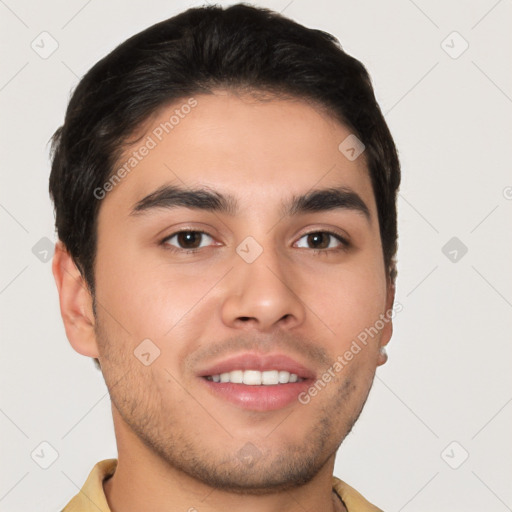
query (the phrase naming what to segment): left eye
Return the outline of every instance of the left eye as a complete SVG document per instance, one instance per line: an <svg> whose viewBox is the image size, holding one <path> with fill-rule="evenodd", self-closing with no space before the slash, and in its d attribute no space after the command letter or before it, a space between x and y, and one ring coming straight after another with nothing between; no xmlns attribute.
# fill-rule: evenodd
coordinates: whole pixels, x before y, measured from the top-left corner
<svg viewBox="0 0 512 512"><path fill-rule="evenodd" d="M214 239L206 233L198 231L181 231L167 238L165 242L178 248L179 249L196 249L207 246ZM206 238L209 239L209 243L204 244L200 243ZM175 245L176 242L179 245ZM175 243L172 242L174 239Z"/></svg>
<svg viewBox="0 0 512 512"><path fill-rule="evenodd" d="M312 232L314 233L309 233L300 238L297 246L302 247L316 249L333 249L343 247L347 245L347 242L341 237L333 233L325 232ZM305 239L305 245L299 245L301 240ZM313 247L308 246L310 243Z"/></svg>

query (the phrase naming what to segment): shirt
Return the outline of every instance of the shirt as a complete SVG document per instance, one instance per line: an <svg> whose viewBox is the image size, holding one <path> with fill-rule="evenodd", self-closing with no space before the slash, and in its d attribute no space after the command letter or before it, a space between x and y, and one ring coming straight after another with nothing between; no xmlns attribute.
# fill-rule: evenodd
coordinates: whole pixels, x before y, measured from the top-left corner
<svg viewBox="0 0 512 512"><path fill-rule="evenodd" d="M103 487L103 481L113 475L117 466L117 459L107 459L99 462L94 466L80 492L75 496L72 499L61 512L111 512L107 502ZM374 506L370 503L360 494L354 489L338 478L333 476L333 489L345 504L348 512L382 512L382 510Z"/></svg>

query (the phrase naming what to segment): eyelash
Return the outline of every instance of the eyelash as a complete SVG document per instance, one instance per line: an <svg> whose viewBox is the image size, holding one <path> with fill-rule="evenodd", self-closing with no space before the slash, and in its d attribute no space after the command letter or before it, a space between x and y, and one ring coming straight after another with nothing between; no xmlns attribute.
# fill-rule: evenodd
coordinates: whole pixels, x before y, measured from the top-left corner
<svg viewBox="0 0 512 512"><path fill-rule="evenodd" d="M337 233L330 231L320 230L318 231L313 231L303 234L299 239L299 240L309 235L316 234L327 234L339 241L341 246L337 248L325 249L308 249L316 255L327 255L331 253L337 253L348 250L351 244L343 237ZM207 235L213 239L211 235L205 231L185 229L173 233L163 239L160 243L164 248L166 250L177 253L194 254L205 248L200 247L191 249L178 248L170 245L167 242L172 238L182 233L190 233Z"/></svg>

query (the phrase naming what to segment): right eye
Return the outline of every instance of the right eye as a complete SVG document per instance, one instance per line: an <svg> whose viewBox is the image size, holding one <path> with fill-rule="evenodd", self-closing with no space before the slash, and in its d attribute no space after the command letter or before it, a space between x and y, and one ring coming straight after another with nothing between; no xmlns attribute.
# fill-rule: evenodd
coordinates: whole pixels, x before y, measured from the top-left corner
<svg viewBox="0 0 512 512"><path fill-rule="evenodd" d="M171 246L171 250L184 251L188 253L197 251L200 249L209 245L208 243L203 243L205 238L210 239L210 245L213 238L205 232L201 231L187 230L182 230L171 235L162 240L162 245Z"/></svg>

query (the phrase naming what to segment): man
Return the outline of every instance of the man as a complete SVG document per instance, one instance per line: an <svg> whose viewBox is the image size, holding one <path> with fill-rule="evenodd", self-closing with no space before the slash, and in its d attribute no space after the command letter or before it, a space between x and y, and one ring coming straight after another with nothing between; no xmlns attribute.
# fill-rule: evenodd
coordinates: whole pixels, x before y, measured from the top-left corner
<svg viewBox="0 0 512 512"><path fill-rule="evenodd" d="M336 451L359 416L392 333L396 245L396 195L401 175L395 147L362 64L342 51L334 36L304 27L269 10L239 4L225 9L214 7L194 8L156 25L127 40L87 72L71 98L63 126L54 134L50 184L59 239L52 264L67 336L76 352L95 359L110 393L119 458L98 462L80 493L66 506L65 511L293 511L379 511L346 483L333 476Z"/></svg>

